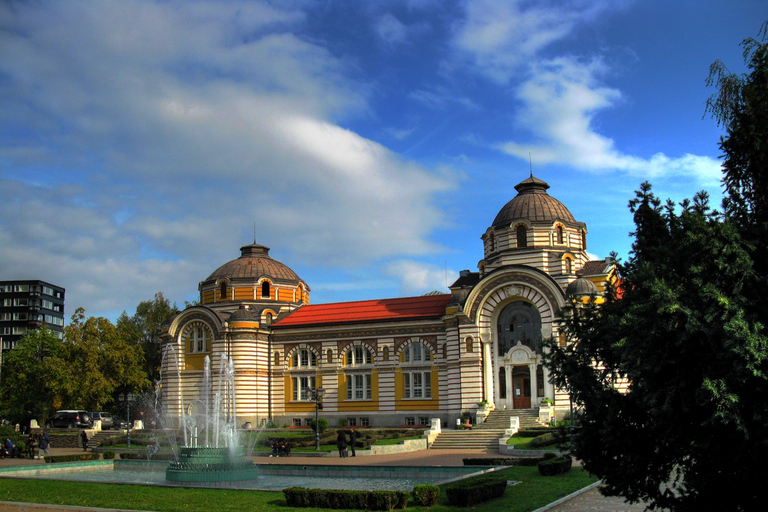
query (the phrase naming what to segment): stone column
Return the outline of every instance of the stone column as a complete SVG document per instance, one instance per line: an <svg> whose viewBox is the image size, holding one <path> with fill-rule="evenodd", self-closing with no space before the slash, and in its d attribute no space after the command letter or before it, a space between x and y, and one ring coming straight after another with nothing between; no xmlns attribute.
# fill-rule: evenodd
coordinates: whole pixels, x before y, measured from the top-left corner
<svg viewBox="0 0 768 512"><path fill-rule="evenodd" d="M493 383L492 352L492 338L490 330L480 332L480 337L483 348L483 384L485 400L492 404L495 404L494 396Z"/></svg>
<svg viewBox="0 0 768 512"><path fill-rule="evenodd" d="M529 363L529 367L531 388L531 408L536 408L538 401L538 393L537 370L537 366L535 362L531 362L533 363Z"/></svg>

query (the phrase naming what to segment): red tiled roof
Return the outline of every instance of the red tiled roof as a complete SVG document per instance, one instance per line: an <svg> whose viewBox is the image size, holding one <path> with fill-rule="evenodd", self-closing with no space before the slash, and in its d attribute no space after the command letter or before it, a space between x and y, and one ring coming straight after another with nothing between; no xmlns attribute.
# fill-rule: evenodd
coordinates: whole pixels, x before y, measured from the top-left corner
<svg viewBox="0 0 768 512"><path fill-rule="evenodd" d="M271 326L277 329L281 328L346 323L360 323L378 321L391 321L444 316L446 307L451 299L451 294L441 294L413 297L323 304L302 306L287 316Z"/></svg>
<svg viewBox="0 0 768 512"><path fill-rule="evenodd" d="M575 275L599 275L605 273L609 265L605 260L590 260L585 263L582 268L577 271Z"/></svg>

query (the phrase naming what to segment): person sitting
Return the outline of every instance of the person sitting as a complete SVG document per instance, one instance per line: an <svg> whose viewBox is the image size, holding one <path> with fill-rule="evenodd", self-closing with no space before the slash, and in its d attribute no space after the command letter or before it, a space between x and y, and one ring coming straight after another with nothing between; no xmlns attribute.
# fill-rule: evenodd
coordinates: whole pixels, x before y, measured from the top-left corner
<svg viewBox="0 0 768 512"><path fill-rule="evenodd" d="M290 443L286 440L283 440L281 444L279 449L281 454L283 454L284 457L288 457L290 455L291 447Z"/></svg>
<svg viewBox="0 0 768 512"><path fill-rule="evenodd" d="M159 443L158 443L157 439L152 439L152 441L147 447L147 454L148 458L152 456L153 455L158 453L160 449Z"/></svg>
<svg viewBox="0 0 768 512"><path fill-rule="evenodd" d="M270 457L279 457L279 448L280 446L278 441L274 440L271 446L271 452Z"/></svg>
<svg viewBox="0 0 768 512"><path fill-rule="evenodd" d="M18 447L9 439L11 438L6 438L5 442L3 446L3 458L6 456L14 458L20 458L20 451Z"/></svg>

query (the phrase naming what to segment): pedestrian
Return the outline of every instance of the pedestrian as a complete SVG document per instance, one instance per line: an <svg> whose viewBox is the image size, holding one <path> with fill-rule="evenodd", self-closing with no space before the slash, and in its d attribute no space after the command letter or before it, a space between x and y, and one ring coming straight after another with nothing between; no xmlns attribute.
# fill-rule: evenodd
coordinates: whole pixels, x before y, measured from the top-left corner
<svg viewBox="0 0 768 512"><path fill-rule="evenodd" d="M38 455L37 459L41 459L40 458L44 452L46 456L50 455L49 450L50 440L47 434L42 429L38 438Z"/></svg>
<svg viewBox="0 0 768 512"><path fill-rule="evenodd" d="M83 449L83 451L87 451L88 440L88 436L86 430L83 430L80 435L82 443Z"/></svg>
<svg viewBox="0 0 768 512"><path fill-rule="evenodd" d="M351 456L354 457L356 456L355 448L357 439L358 439L359 435L355 430L354 428L351 428L349 444L351 451Z"/></svg>
<svg viewBox="0 0 768 512"><path fill-rule="evenodd" d="M27 441L26 450L26 454L29 459L34 459L34 449L37 445L37 439L34 433L30 430Z"/></svg>
<svg viewBox="0 0 768 512"><path fill-rule="evenodd" d="M340 458L346 457L347 447L346 435L343 430L339 430L337 437L337 446L339 453Z"/></svg>

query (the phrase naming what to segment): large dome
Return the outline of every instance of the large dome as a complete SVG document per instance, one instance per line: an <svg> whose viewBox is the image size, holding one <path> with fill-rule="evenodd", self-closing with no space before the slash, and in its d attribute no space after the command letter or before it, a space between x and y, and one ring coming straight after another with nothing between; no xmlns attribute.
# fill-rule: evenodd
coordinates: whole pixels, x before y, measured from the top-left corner
<svg viewBox="0 0 768 512"><path fill-rule="evenodd" d="M573 215L561 202L547 193L549 186L546 182L531 176L514 187L519 193L500 210L493 222L493 228L508 227L512 222L518 219L526 219L532 222L552 222L559 220L566 222L575 222Z"/></svg>
<svg viewBox="0 0 768 512"><path fill-rule="evenodd" d="M237 279L252 279L256 281L263 277L267 277L276 282L297 284L300 280L298 275L286 265L271 258L268 253L269 248L258 244L253 244L241 247L241 257L224 264L218 268L207 278L205 282L222 278Z"/></svg>

